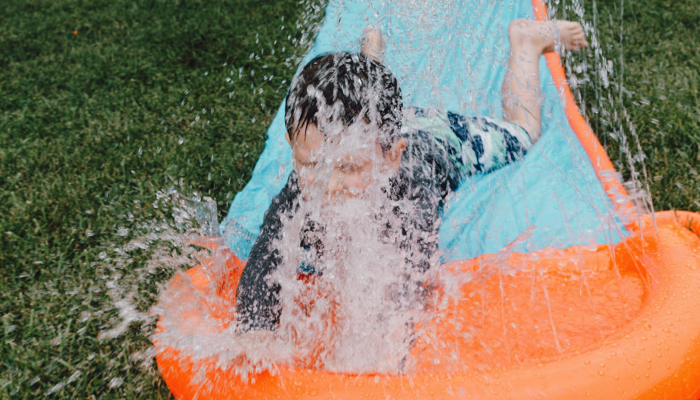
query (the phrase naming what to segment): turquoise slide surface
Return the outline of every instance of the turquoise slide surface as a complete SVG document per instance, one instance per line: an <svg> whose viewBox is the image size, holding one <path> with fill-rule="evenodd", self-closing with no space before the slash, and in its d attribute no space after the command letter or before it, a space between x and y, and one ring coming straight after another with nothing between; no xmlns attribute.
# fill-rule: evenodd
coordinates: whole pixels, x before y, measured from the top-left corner
<svg viewBox="0 0 700 400"><path fill-rule="evenodd" d="M440 240L444 261L472 258L484 254L494 254L506 248L513 251L527 252L545 248L562 248L583 244L616 243L628 234L613 213L613 206L604 191L586 155L567 121L562 101L542 57L539 71L545 99L543 106L543 135L523 160L487 175L469 177L450 198L443 212ZM385 62L397 77L402 87L405 105L445 109L469 116L502 117L500 94L509 52L507 29L509 22L518 18L534 19L531 0L495 1L387 1L331 0L326 9L326 15L315 42L301 65L320 54L339 50L358 52L361 33L369 23L379 27L387 37ZM291 151L285 140L283 101L267 133L266 146L256 165L251 180L232 202L227 218L222 225L222 233L233 252L245 260L258 234L264 213L274 197L284 185L291 170Z"/></svg>

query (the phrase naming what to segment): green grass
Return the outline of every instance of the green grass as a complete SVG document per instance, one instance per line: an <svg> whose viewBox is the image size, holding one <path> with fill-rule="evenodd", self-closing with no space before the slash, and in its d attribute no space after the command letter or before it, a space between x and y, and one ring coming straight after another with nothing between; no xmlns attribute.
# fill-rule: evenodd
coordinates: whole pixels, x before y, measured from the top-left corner
<svg viewBox="0 0 700 400"><path fill-rule="evenodd" d="M632 174L631 166L635 167L646 191L650 193L656 211L673 209L700 211L700 176L697 171L700 161L700 0L677 2L662 0L639 0L631 1L609 0L599 1L587 0L585 4L587 20L596 20L600 38L606 58L615 64L609 90L601 90L598 79L592 77L592 83L581 85L578 89L585 101L582 105L586 110L593 130L597 133L624 179L629 180ZM589 65L589 75L595 75L595 57L589 50L585 57L577 57L580 61L585 58ZM623 143L619 138L621 125L628 140L629 155L622 151ZM593 108L618 112L618 118L592 113ZM564 12L561 6L559 16L572 16L572 11Z"/></svg>
<svg viewBox="0 0 700 400"><path fill-rule="evenodd" d="M131 355L149 344L137 325L119 339L98 341L95 336L114 313L99 313L109 305L100 276L99 252L115 240L115 229L158 214L151 206L157 191L179 183L185 191L197 191L216 200L222 219L234 194L244 186L263 147L266 129L283 96L304 45L297 45L304 33L295 24L305 9L296 1L204 0L29 0L6 2L0 10L0 260L0 334L0 398L41 398L59 384L69 382L48 396L63 398L167 398L170 394L158 376L138 367ZM700 101L698 92L700 64L700 5L699 1L639 0L625 1L623 23L624 86L629 93L622 100L630 118L625 128L634 127L638 135L656 209L700 209ZM600 34L606 44L605 53L619 70L620 0L596 3ZM629 164L621 157L619 141L613 138L610 119L588 112L592 124L626 176L630 174ZM601 95L584 85L580 88L588 111L600 101ZM587 16L593 16L593 1L586 1ZM120 377L122 385L109 385ZM620 73L611 79L619 85Z"/></svg>
<svg viewBox="0 0 700 400"><path fill-rule="evenodd" d="M166 398L170 394L157 375L144 375L128 357L148 344L137 328L118 340L97 341L96 335L112 314L93 315L108 303L95 261L105 245L115 241L115 229L152 216L155 192L181 182L185 191L197 191L216 199L222 218L235 193L244 186L263 147L266 130L285 92L304 47L298 43L304 33L294 25L308 7L293 0L281 0L261 5L259 1L129 0L6 1L0 12L0 252L0 334L0 398L38 398L80 370L79 376L53 395L64 398ZM118 376L125 383L110 390L109 383Z"/></svg>

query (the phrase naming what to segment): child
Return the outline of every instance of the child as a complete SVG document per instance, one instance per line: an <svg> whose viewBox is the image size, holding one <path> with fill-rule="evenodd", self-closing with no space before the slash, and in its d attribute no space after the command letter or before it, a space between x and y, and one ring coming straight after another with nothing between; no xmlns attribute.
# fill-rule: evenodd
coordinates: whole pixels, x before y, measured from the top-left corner
<svg viewBox="0 0 700 400"><path fill-rule="evenodd" d="M466 175L489 172L521 158L538 139L541 132L541 103L538 60L543 53L554 51L555 38L559 37L565 49L574 51L587 46L582 26L573 22L538 22L518 20L511 23L508 30L511 52L502 92L503 120L482 117L468 118L449 112L404 108L399 84L393 75L381 62L384 45L382 34L371 26L364 31L361 54L335 53L319 56L307 64L293 81L286 101L285 120L288 141L292 149L294 170L282 191L273 199L240 280L236 297L237 318L241 331L274 331L278 325L281 310L279 298L280 286L269 278L283 260L276 247L282 226L298 211L300 201L307 201L321 193L322 202L332 203L363 196L379 189L390 199L404 206L392 209L396 223L387 223L387 231L396 237L396 246L404 249L414 268L425 270L436 250L440 211L448 194L455 190ZM324 225L310 220L304 226L299 245L318 255L323 256ZM313 265L300 265L300 273L314 273Z"/></svg>

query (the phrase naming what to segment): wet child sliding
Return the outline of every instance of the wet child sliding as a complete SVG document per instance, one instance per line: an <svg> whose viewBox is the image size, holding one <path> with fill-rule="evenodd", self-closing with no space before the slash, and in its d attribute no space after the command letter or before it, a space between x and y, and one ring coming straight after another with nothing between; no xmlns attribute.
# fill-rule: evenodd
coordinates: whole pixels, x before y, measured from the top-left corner
<svg viewBox="0 0 700 400"><path fill-rule="evenodd" d="M284 187L266 212L259 236L252 249L237 290L236 305L239 339L259 344L270 340L283 322L285 307L295 307L303 293L298 290L286 301L285 285L299 287L297 276L305 282L319 277L333 279L337 289L340 269L333 269L340 259L350 270L363 260L343 247L354 240L357 254L362 252L362 246L372 247L380 263L396 262L391 282L387 281L385 292L374 287L358 296L370 302L396 302L395 311L423 295L422 275L436 264L441 210L447 198L467 175L490 172L522 158L540 136L542 97L539 78L539 58L544 53L559 50L575 51L588 46L581 24L567 21L545 22L517 20L509 25L510 56L502 92L503 118L469 117L446 111L404 106L399 82L382 62L385 45L384 37L377 28L370 26L363 33L361 54L338 52L319 56L310 61L293 80L286 102L285 121L294 169ZM340 317L328 308L318 315L314 327ZM376 265L346 280L352 284L375 272ZM391 321L390 309L381 309L372 322ZM293 264L286 275L278 271L284 263ZM412 321L399 319L396 326L410 326ZM308 314L309 304L322 304L317 299L300 308ZM361 231L364 219L374 228ZM296 339L303 327L292 329ZM370 285L382 279L373 276ZM364 310L363 319L373 313Z"/></svg>

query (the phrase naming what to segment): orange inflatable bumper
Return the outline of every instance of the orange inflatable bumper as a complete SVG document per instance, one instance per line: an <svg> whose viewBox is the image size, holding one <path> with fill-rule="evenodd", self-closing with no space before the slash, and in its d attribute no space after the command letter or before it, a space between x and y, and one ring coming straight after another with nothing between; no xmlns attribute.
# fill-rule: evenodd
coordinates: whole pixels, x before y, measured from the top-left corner
<svg viewBox="0 0 700 400"><path fill-rule="evenodd" d="M500 399L700 399L700 319L697 315L700 297L700 214L663 212L656 214L655 222L647 218L637 233L614 246L582 247L497 257L492 256L443 266L459 273L488 272L489 262L494 261L518 271L509 278L498 274L479 274L462 288L463 295L446 308L433 323L431 340L416 344L413 353L418 363L409 374L397 376L375 375L350 375L281 367L277 374L263 373L246 383L232 372L219 369L203 361L195 365L175 349L158 347L157 362L163 377L177 399L445 399L449 398ZM582 305L596 302L600 305L611 304L619 316L606 322L604 312L595 312L594 322L583 320L580 312ZM187 272L197 290L208 291L209 282L197 267ZM228 261L232 274L224 280L226 286L235 285L243 264L231 255ZM537 295L548 301L538 303L532 299L541 279L546 279L545 291ZM527 274L527 267L544 273ZM478 326L481 337L469 329ZM571 307L551 308L563 303Z"/></svg>

